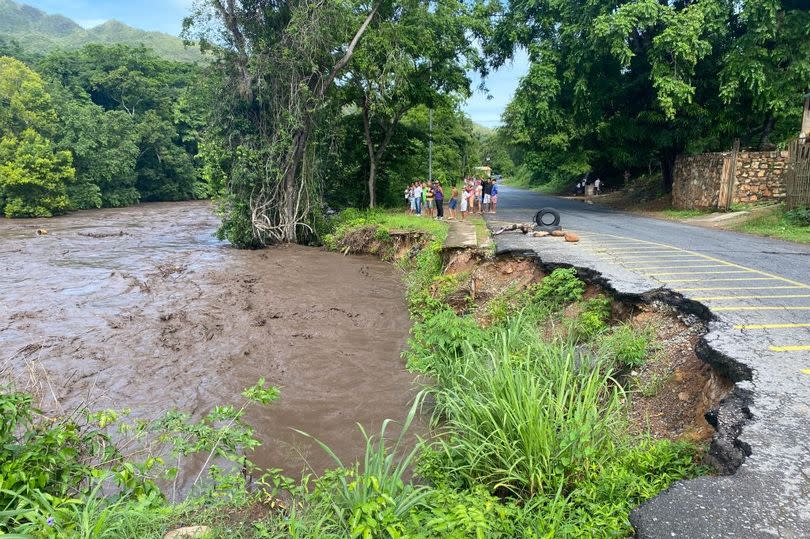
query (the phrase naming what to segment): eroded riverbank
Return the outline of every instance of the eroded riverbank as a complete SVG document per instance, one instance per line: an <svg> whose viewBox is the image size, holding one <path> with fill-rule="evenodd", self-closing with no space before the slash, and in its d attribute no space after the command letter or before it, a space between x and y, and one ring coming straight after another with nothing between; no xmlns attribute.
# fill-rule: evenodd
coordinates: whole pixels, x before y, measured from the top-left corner
<svg viewBox="0 0 810 539"><path fill-rule="evenodd" d="M253 458L260 466L281 468L295 477L306 463L318 470L332 464L319 448L290 428L306 431L330 445L341 458L351 461L361 454L364 443L356 427L356 421L375 431L383 419L404 417L413 394L413 375L406 372L400 356L410 325L398 269L371 257L346 257L316 249L294 246L256 251L235 250L211 236L219 222L206 202L148 204L130 208L89 211L49 220L0 221L0 253L2 281L0 340L2 347L0 368L33 388L49 411L70 410L88 401L95 408L131 408L137 417L152 418L174 408L202 415L214 405L237 401L240 391L261 377L281 388L281 399L266 409L250 411L248 419L264 442ZM37 228L47 228L48 235L37 236Z"/></svg>

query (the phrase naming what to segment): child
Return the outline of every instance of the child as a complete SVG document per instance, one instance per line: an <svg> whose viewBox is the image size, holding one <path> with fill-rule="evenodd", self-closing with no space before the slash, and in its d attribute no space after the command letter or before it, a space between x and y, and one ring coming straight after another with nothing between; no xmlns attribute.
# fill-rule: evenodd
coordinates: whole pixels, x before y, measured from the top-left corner
<svg viewBox="0 0 810 539"><path fill-rule="evenodd" d="M461 220L465 219L469 204L469 185L465 179L464 186L461 193L461 201L460 206Z"/></svg>
<svg viewBox="0 0 810 539"><path fill-rule="evenodd" d="M456 220L456 209L458 202L458 190L454 184L451 190L451 197L449 201L449 214L450 212L449 220Z"/></svg>
<svg viewBox="0 0 810 539"><path fill-rule="evenodd" d="M427 213L427 217L435 217L434 208L434 190L430 184L425 184L425 194Z"/></svg>
<svg viewBox="0 0 810 539"><path fill-rule="evenodd" d="M478 212L479 213L483 213L483 204L482 206L483 190L481 180L476 180L474 195L475 193L475 203L473 211L476 211L476 207Z"/></svg>
<svg viewBox="0 0 810 539"><path fill-rule="evenodd" d="M493 179L491 183L490 207L490 213L495 215L496 209L498 197L498 189L497 180Z"/></svg>

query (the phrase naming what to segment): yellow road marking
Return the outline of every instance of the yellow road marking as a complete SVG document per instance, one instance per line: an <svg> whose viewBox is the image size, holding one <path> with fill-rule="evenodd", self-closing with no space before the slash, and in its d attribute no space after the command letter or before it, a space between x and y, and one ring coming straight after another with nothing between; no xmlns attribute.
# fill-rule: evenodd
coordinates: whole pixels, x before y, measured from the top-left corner
<svg viewBox="0 0 810 539"><path fill-rule="evenodd" d="M674 249L683 253L689 254L720 263L725 263L729 265L750 271L792 284L803 286L808 286L804 283L795 281L759 270L750 268L716 258L711 256L698 253L675 247L665 244L643 240L639 240L651 245L652 245ZM616 235L605 234L606 237L611 237L623 239L635 239Z"/></svg>
<svg viewBox="0 0 810 539"><path fill-rule="evenodd" d="M803 369L800 371L804 374L810 375L810 369Z"/></svg>
<svg viewBox="0 0 810 539"><path fill-rule="evenodd" d="M810 345L794 345L792 346L770 346L769 349L776 352L797 351L810 351ZM810 368L807 373L803 370L806 374L810 374Z"/></svg>
<svg viewBox="0 0 810 539"><path fill-rule="evenodd" d="M639 254L662 253L669 253L674 254L678 252L673 249L659 249L653 248L640 250L634 246L633 248L617 248L619 249L603 248L597 249L598 252L607 252L613 254L621 255L626 254Z"/></svg>
<svg viewBox="0 0 810 539"><path fill-rule="evenodd" d="M696 301L706 301L727 300L750 299L786 298L810 298L810 294L788 294L784 295L765 295L731 296L696 297L690 298Z"/></svg>
<svg viewBox="0 0 810 539"><path fill-rule="evenodd" d="M680 254L677 255L666 255L644 256L623 257L621 261L646 262L651 262L659 260L669 262L697 262L701 261L698 257L688 258L682 258L686 255Z"/></svg>
<svg viewBox="0 0 810 539"><path fill-rule="evenodd" d="M808 289L808 286L774 286L770 287L766 286L740 287L708 287L686 288L680 288L674 290L680 292L707 291L732 290L765 290L788 289Z"/></svg>
<svg viewBox="0 0 810 539"><path fill-rule="evenodd" d="M735 325L733 329L779 329L806 328L804 327L810 328L810 323L781 323L779 324L757 324Z"/></svg>
<svg viewBox="0 0 810 539"><path fill-rule="evenodd" d="M625 265L625 267L635 270L643 270L654 269L658 270L669 269L681 269L704 268L729 267L724 264L696 265L689 265L667 266L641 266L637 267L633 264L631 265ZM651 262L642 262L642 264L648 264Z"/></svg>
<svg viewBox="0 0 810 539"><path fill-rule="evenodd" d="M700 275L715 274L752 273L748 270L731 270L727 271L723 270L715 270L711 271L698 271L676 272L654 273L646 273L643 275L650 276L655 276L678 275Z"/></svg>
<svg viewBox="0 0 810 539"><path fill-rule="evenodd" d="M726 307L720 307L712 308L712 310L716 312L735 311L763 311L786 310L810 310L810 306L730 306Z"/></svg>
<svg viewBox="0 0 810 539"><path fill-rule="evenodd" d="M733 278L711 279L704 278L692 279L680 279L674 280L666 279L666 282L670 283L681 282L715 282L738 281L759 281L782 280L777 277L754 277L752 278L744 277L742 278Z"/></svg>

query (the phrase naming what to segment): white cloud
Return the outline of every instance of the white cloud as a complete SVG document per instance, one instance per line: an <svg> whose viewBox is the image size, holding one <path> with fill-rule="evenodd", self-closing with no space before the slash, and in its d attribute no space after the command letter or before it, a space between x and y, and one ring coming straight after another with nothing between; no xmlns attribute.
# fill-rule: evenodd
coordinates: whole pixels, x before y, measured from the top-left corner
<svg viewBox="0 0 810 539"><path fill-rule="evenodd" d="M109 19L76 19L76 22L84 28L89 29L100 25L106 22Z"/></svg>

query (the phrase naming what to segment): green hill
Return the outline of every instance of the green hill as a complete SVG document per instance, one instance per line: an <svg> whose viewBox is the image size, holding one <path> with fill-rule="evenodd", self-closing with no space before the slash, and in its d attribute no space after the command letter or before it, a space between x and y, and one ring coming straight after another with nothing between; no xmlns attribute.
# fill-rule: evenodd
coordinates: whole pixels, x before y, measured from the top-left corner
<svg viewBox="0 0 810 539"><path fill-rule="evenodd" d="M0 0L0 38L10 39L19 43L23 50L33 53L45 53L58 48L75 49L91 43L108 44L144 45L154 50L164 58L181 61L200 61L203 57L195 47L185 47L181 39L164 33L139 30L115 20L111 20L90 29L85 29L69 18L59 15L50 15L34 7L9 0Z"/></svg>

